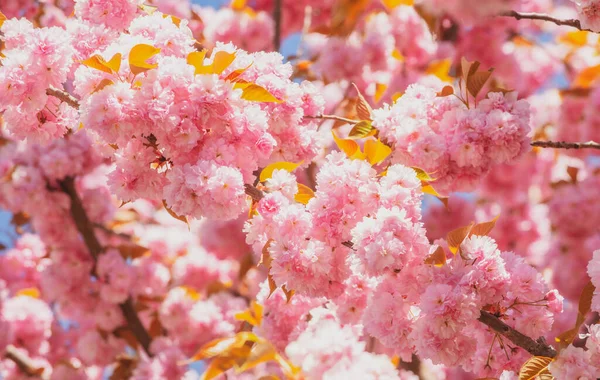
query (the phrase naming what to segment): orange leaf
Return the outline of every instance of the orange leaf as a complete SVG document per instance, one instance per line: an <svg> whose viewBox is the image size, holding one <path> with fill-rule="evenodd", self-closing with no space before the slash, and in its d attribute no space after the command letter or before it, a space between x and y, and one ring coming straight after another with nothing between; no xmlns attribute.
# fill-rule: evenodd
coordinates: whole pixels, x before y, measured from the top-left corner
<svg viewBox="0 0 600 380"><path fill-rule="evenodd" d="M31 288L25 288L18 291L17 291L15 295L18 296L27 296L33 298L40 298L40 292L37 288L33 287Z"/></svg>
<svg viewBox="0 0 600 380"><path fill-rule="evenodd" d="M172 217L185 223L188 225L188 229L190 228L189 223L186 216L181 216L177 214L167 205L166 200L163 199L163 205L165 209Z"/></svg>
<svg viewBox="0 0 600 380"><path fill-rule="evenodd" d="M443 266L446 262L446 254L444 250L441 246L438 246L436 250L425 259L425 264L431 264L437 266Z"/></svg>
<svg viewBox="0 0 600 380"><path fill-rule="evenodd" d="M313 190L310 188L302 184L298 183L298 191L294 197L295 201L306 205L315 195Z"/></svg>
<svg viewBox="0 0 600 380"><path fill-rule="evenodd" d="M455 255L463 241L469 236L470 231L474 224L475 223L471 223L470 225L456 229L448 233L446 238L450 251Z"/></svg>
<svg viewBox="0 0 600 380"><path fill-rule="evenodd" d="M342 139L338 138L332 129L332 134L335 142L339 149L346 154L348 158L355 159L363 159L366 157L362 152L357 142L352 140L346 139Z"/></svg>
<svg viewBox="0 0 600 380"><path fill-rule="evenodd" d="M155 47L147 44L138 44L133 47L130 52L129 57L129 63L131 72L135 75L139 74L154 68L158 67L158 64L151 64L147 62L150 59L159 53L161 49Z"/></svg>
<svg viewBox="0 0 600 380"><path fill-rule="evenodd" d="M374 99L375 103L379 103L382 97L385 93L388 87L387 85L379 83L376 83L376 88L374 96Z"/></svg>
<svg viewBox="0 0 600 380"><path fill-rule="evenodd" d="M214 54L212 66L212 72L219 75L232 64L236 57L236 53L229 53L225 51L219 51Z"/></svg>
<svg viewBox="0 0 600 380"><path fill-rule="evenodd" d="M358 99L356 106L356 112L359 119L364 120L372 120L372 109L371 107L359 90L357 86L353 82L353 85L357 93Z"/></svg>
<svg viewBox="0 0 600 380"><path fill-rule="evenodd" d="M438 76L437 77L441 80L445 82L452 82L453 78L449 76L450 69L452 63L450 59L445 59L443 60L435 61L431 62L425 71L426 74Z"/></svg>
<svg viewBox="0 0 600 380"><path fill-rule="evenodd" d="M134 259L149 255L150 255L150 251L148 248L135 244L122 244L117 248L124 259Z"/></svg>
<svg viewBox="0 0 600 380"><path fill-rule="evenodd" d="M273 103L279 103L283 102L268 91L268 90L261 86L253 83L239 83L239 82L235 84L234 88L242 88L242 94L241 98L250 101L262 102Z"/></svg>
<svg viewBox="0 0 600 380"><path fill-rule="evenodd" d="M85 66L92 68L111 74L118 72L120 68L121 60L121 54L117 53L112 57L110 61L107 62L103 57L99 55L95 55L81 62Z"/></svg>
<svg viewBox="0 0 600 380"><path fill-rule="evenodd" d="M478 223L480 224L475 224L470 231L469 236L477 235L482 236L487 236L495 226L496 223L499 218L499 215L492 220L488 222Z"/></svg>
<svg viewBox="0 0 600 380"><path fill-rule="evenodd" d="M367 159L371 165L375 165L380 163L388 157L391 153L392 149L378 139L379 140L366 140L364 148Z"/></svg>
<svg viewBox="0 0 600 380"><path fill-rule="evenodd" d="M111 80L104 78L106 79L102 79L100 83L96 86L92 93L96 93L96 92L100 91L106 87L114 84L115 83Z"/></svg>
<svg viewBox="0 0 600 380"><path fill-rule="evenodd" d="M600 76L600 64L594 66L588 67L582 70L577 76L574 81L574 86L581 88L588 88L592 86L597 80Z"/></svg>
<svg viewBox="0 0 600 380"><path fill-rule="evenodd" d="M275 170L283 170L287 171L291 173L302 164L302 162L298 163L286 162L276 162L269 165L262 170L259 177L260 182L264 182L271 178Z"/></svg>
<svg viewBox="0 0 600 380"><path fill-rule="evenodd" d="M0 26L1 28L3 24L7 19L7 18L1 11L0 14Z"/></svg>

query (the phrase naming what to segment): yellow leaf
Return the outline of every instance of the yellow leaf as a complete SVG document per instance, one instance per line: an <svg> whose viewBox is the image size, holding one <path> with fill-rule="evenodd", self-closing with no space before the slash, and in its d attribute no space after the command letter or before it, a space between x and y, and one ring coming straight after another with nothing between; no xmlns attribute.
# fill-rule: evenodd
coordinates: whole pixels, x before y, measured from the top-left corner
<svg viewBox="0 0 600 380"><path fill-rule="evenodd" d="M191 287L187 286L180 286L178 287L182 289L185 291L186 295L186 296L195 301L197 301L201 299L202 298L200 293L195 289Z"/></svg>
<svg viewBox="0 0 600 380"><path fill-rule="evenodd" d="M534 380L545 375L547 379L552 379L551 375L548 369L548 365L554 360L553 358L538 356L534 356L524 363L520 371L519 376L519 380ZM547 377L548 375L551 377Z"/></svg>
<svg viewBox="0 0 600 380"><path fill-rule="evenodd" d="M363 138L375 135L378 131L372 126L372 121L368 120L362 120L353 126L352 130L349 133L349 138L355 138L353 139Z"/></svg>
<svg viewBox="0 0 600 380"><path fill-rule="evenodd" d="M236 57L236 53L229 53L225 51L219 51L214 54L212 66L212 72L219 75L225 70L229 67Z"/></svg>
<svg viewBox="0 0 600 380"><path fill-rule="evenodd" d="M582 70L577 76L574 81L574 86L581 88L587 88L591 87L594 82L600 77L600 64L594 66L588 67Z"/></svg>
<svg viewBox="0 0 600 380"><path fill-rule="evenodd" d="M346 139L342 139L338 138L332 129L332 134L335 142L339 149L346 154L348 158L355 159L365 159L366 156L363 154L357 142L352 140Z"/></svg>
<svg viewBox="0 0 600 380"><path fill-rule="evenodd" d="M245 311L241 312L235 314L235 319L240 321L244 321L248 323L253 326L258 326L259 324L258 322L252 313L250 309Z"/></svg>
<svg viewBox="0 0 600 380"><path fill-rule="evenodd" d="M242 88L242 94L241 98L250 101L263 102L278 103L283 102L272 95L269 91L263 87L256 84L250 83L236 83L234 88Z"/></svg>
<svg viewBox="0 0 600 380"><path fill-rule="evenodd" d="M427 74L436 76L443 81L447 82L451 82L454 80L449 75L450 69L452 63L450 59L446 59L442 60L435 61L431 62L425 71L426 75Z"/></svg>
<svg viewBox="0 0 600 380"><path fill-rule="evenodd" d="M385 6L389 9L393 9L397 7L397 6L404 5L410 6L414 4L414 0L382 0Z"/></svg>
<svg viewBox="0 0 600 380"><path fill-rule="evenodd" d="M206 56L207 50L203 50L198 52L198 51L190 53L187 57L187 64L194 66L195 70L195 75L204 74L212 74L212 65L204 66L204 60Z"/></svg>
<svg viewBox="0 0 600 380"><path fill-rule="evenodd" d="M470 231L469 236L477 235L482 236L487 236L491 231L494 227L500 215L498 215L492 220L488 222L479 223L474 225Z"/></svg>
<svg viewBox="0 0 600 380"><path fill-rule="evenodd" d="M276 360L277 351L274 346L270 343L266 341L260 341L253 346L246 360L240 367L236 369L236 373L241 373L248 370L253 368L262 363Z"/></svg>
<svg viewBox="0 0 600 380"><path fill-rule="evenodd" d="M357 86L353 82L352 86L353 85L357 93L358 99L356 105L356 113L360 120L372 120L372 109L371 107L359 90Z"/></svg>
<svg viewBox="0 0 600 380"><path fill-rule="evenodd" d="M102 79L102 80L95 88L92 93L96 93L96 92L100 91L106 87L114 84L115 83L111 80L104 78L106 79Z"/></svg>
<svg viewBox="0 0 600 380"><path fill-rule="evenodd" d="M119 54L114 55L108 63L104 58L99 55L95 55L81 62L85 66L92 68L111 74L118 72L121 62L121 54L117 53Z"/></svg>
<svg viewBox="0 0 600 380"><path fill-rule="evenodd" d="M367 159L371 165L375 165L380 163L388 157L391 153L392 149L378 139L379 140L369 140L365 142L364 148Z"/></svg>
<svg viewBox="0 0 600 380"><path fill-rule="evenodd" d="M459 248L462 243L467 237L473 226L473 222L470 225L456 229L448 233L446 238L450 251L454 254L456 254Z"/></svg>
<svg viewBox="0 0 600 380"><path fill-rule="evenodd" d="M263 309L264 309L262 305L255 301L251 301L251 308L254 315L257 321L259 326L262 322L263 313Z"/></svg>
<svg viewBox="0 0 600 380"><path fill-rule="evenodd" d="M306 205L315 195L312 189L302 184L298 183L298 191L294 197L295 201Z"/></svg>
<svg viewBox="0 0 600 380"><path fill-rule="evenodd" d="M393 103L394 102L395 104L397 100L402 97L404 93L400 92L396 93L392 96Z"/></svg>
<svg viewBox="0 0 600 380"><path fill-rule="evenodd" d="M572 45L576 47L581 47L586 45L587 43L589 32L584 31L580 31L576 30L578 31L569 32L559 36L558 41L564 43Z"/></svg>
<svg viewBox="0 0 600 380"><path fill-rule="evenodd" d="M391 358L391 361L394 366L394 367L398 367L398 366L400 363L400 357L396 355Z"/></svg>
<svg viewBox="0 0 600 380"><path fill-rule="evenodd" d="M181 19L175 16L165 14L164 13L163 18L167 18L170 17L173 23L178 27L180 27L181 21Z"/></svg>
<svg viewBox="0 0 600 380"><path fill-rule="evenodd" d="M174 218L183 222L187 224L189 229L189 224L186 216L181 216L177 214L167 205L166 200L163 199L163 205L166 211Z"/></svg>
<svg viewBox="0 0 600 380"><path fill-rule="evenodd" d="M435 179L431 177L429 173L425 172L423 169L416 167L411 167L416 173L417 178L422 181L430 182L435 181Z"/></svg>
<svg viewBox="0 0 600 380"><path fill-rule="evenodd" d="M236 360L233 358L227 356L225 357L218 357L212 360L209 364L205 370L202 375L202 380L211 380L218 377L230 369L236 364Z"/></svg>
<svg viewBox="0 0 600 380"><path fill-rule="evenodd" d="M7 19L7 18L1 11L0 14L0 28L3 24Z"/></svg>
<svg viewBox="0 0 600 380"><path fill-rule="evenodd" d="M263 306L253 300L251 303L250 309L244 311L239 313L235 314L235 319L247 322L253 326L258 326L261 324L262 320Z"/></svg>
<svg viewBox="0 0 600 380"><path fill-rule="evenodd" d="M374 97L375 103L379 103L379 102L386 91L388 86L384 84L378 83L376 83L376 88Z"/></svg>
<svg viewBox="0 0 600 380"><path fill-rule="evenodd" d="M246 0L232 0L230 6L232 9L240 11L246 8Z"/></svg>
<svg viewBox="0 0 600 380"><path fill-rule="evenodd" d="M440 195L433 187L432 185L424 181L422 181L422 188L421 188L423 193L435 196L439 200L443 203L447 210L448 208L448 197Z"/></svg>
<svg viewBox="0 0 600 380"><path fill-rule="evenodd" d="M33 298L40 298L40 293L38 289L34 287L30 288L28 288L22 289L16 292L16 296L27 296Z"/></svg>
<svg viewBox="0 0 600 380"><path fill-rule="evenodd" d="M276 354L275 359L275 360L280 366L283 372L287 379L295 379L300 372L301 368L294 365L288 360L280 354Z"/></svg>
<svg viewBox="0 0 600 380"><path fill-rule="evenodd" d="M394 49L392 53L392 57L398 60L399 61L403 62L405 58L404 57L402 53L397 49Z"/></svg>
<svg viewBox="0 0 600 380"><path fill-rule="evenodd" d="M129 63L131 72L135 75L139 74L154 68L158 67L158 64L151 64L147 62L150 59L156 55L161 51L160 49L150 45L144 44L138 44L133 47L130 52L129 57Z"/></svg>
<svg viewBox="0 0 600 380"><path fill-rule="evenodd" d="M223 79L226 81L235 82L239 80L239 78L246 70L252 66L252 63L245 68L235 70L231 72L228 76Z"/></svg>
<svg viewBox="0 0 600 380"><path fill-rule="evenodd" d="M231 337L219 338L211 341L202 346L192 357L184 363L189 363L226 354L233 349L242 347L248 342L256 342L261 339L253 333L246 331L242 331Z"/></svg>
<svg viewBox="0 0 600 380"><path fill-rule="evenodd" d="M151 15L157 11L158 9L158 7L143 4L139 6L140 9L149 15Z"/></svg>
<svg viewBox="0 0 600 380"><path fill-rule="evenodd" d="M446 262L446 254L443 248L439 246L438 246L436 250L425 259L425 264L431 264L437 266L443 266Z"/></svg>
<svg viewBox="0 0 600 380"><path fill-rule="evenodd" d="M275 170L285 170L291 173L293 171L300 166L302 162L298 163L286 162L276 162L278 163L273 163L269 165L262 170L259 178L260 182L264 182L270 178Z"/></svg>

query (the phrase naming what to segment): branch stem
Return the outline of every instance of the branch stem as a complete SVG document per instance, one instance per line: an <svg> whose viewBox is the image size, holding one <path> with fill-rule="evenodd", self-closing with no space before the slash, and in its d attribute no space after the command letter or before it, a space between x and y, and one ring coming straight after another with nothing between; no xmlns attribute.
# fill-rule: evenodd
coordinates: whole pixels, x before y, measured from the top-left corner
<svg viewBox="0 0 600 380"><path fill-rule="evenodd" d="M600 149L600 143L592 141L584 142L568 142L560 141L556 142L552 141L533 141L530 146L545 148L549 148L572 149Z"/></svg>
<svg viewBox="0 0 600 380"><path fill-rule="evenodd" d="M360 122L359 120L355 120L335 115L319 115L315 116L305 116L305 118L315 119L319 119L334 120L343 122L354 125Z"/></svg>
<svg viewBox="0 0 600 380"><path fill-rule="evenodd" d="M48 379L48 376L44 374L44 369L37 366L31 358L24 353L19 350L13 345L9 345L6 347L5 358L13 361L19 368L23 373L31 377L37 378L45 380Z"/></svg>
<svg viewBox="0 0 600 380"><path fill-rule="evenodd" d="M275 51L279 52L281 47L281 40L282 8L282 4L283 0L275 0L273 14L273 18L275 22L275 26L273 43Z"/></svg>
<svg viewBox="0 0 600 380"><path fill-rule="evenodd" d="M70 212L78 231L82 237L95 262L97 262L99 256L104 250L95 233L93 224L88 217L75 186L75 181L73 177L68 177L60 182L60 186L62 191L69 196L71 203ZM129 328L145 351L149 356L153 356L150 351L151 338L138 316L130 296L127 300L119 305Z"/></svg>
<svg viewBox="0 0 600 380"><path fill-rule="evenodd" d="M510 17L514 18L518 20L525 19L545 21L551 22L557 25L562 26L569 26L578 29L582 31L587 31L594 32L589 29L583 29L581 25L580 20L576 19L558 19L546 14L536 13L530 13L511 11L507 11L499 15L505 17Z"/></svg>
<svg viewBox="0 0 600 380"><path fill-rule="evenodd" d="M524 349L534 356L556 357L557 352L542 339L544 338L539 338L537 341L521 333L505 323L491 313L481 310L478 320L489 327L494 331L506 338L516 345Z"/></svg>
<svg viewBox="0 0 600 380"><path fill-rule="evenodd" d="M73 96L67 92L53 87L49 87L51 88L46 89L46 93L48 96L52 96L66 103L70 106L76 109L79 109L80 105L78 99L77 99Z"/></svg>

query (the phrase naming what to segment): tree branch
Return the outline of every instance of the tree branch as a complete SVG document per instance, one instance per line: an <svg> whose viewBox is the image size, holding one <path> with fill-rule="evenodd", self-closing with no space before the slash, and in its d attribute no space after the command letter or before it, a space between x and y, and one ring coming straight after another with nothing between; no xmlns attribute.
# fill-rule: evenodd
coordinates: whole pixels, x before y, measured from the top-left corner
<svg viewBox="0 0 600 380"><path fill-rule="evenodd" d="M99 256L104 250L95 234L94 225L88 217L75 186L75 180L70 176L59 182L63 192L67 194L71 201L71 205L70 212L75 224L95 262L97 262ZM134 307L131 296L126 301L119 305L129 328L145 351L149 356L153 356L149 350L152 339L144 327Z"/></svg>
<svg viewBox="0 0 600 380"><path fill-rule="evenodd" d="M256 187L249 184L245 184L245 193L250 196L253 200L258 201L259 201L264 197L264 193L260 190L256 188Z"/></svg>
<svg viewBox="0 0 600 380"><path fill-rule="evenodd" d="M508 12L501 13L500 16L516 18L517 20L526 19L535 20L548 21L560 26L569 26L583 31L587 31L594 32L589 29L583 29L581 26L580 20L574 19L558 19L553 17L549 15L537 13L524 13L513 11L506 11Z"/></svg>
<svg viewBox="0 0 600 380"><path fill-rule="evenodd" d="M281 34L282 12L282 4L283 0L275 0L274 8L273 12L273 16L275 24L274 37L273 43L275 51L280 51L281 43Z"/></svg>
<svg viewBox="0 0 600 380"><path fill-rule="evenodd" d="M588 148L593 149L600 149L600 143L592 141L586 142L566 142L562 141L558 142L548 141L533 141L530 146L545 148L551 148L574 149L584 149Z"/></svg>
<svg viewBox="0 0 600 380"><path fill-rule="evenodd" d="M77 99L66 91L60 90L53 87L49 87L51 88L46 89L46 93L48 96L52 96L57 98L63 102L67 103L70 106L76 109L79 109L80 105L78 99Z"/></svg>
<svg viewBox="0 0 600 380"><path fill-rule="evenodd" d="M558 353L541 338L536 341L529 337L519 332L499 319L491 313L481 310L478 320L486 325L496 332L507 338L513 343L529 352L531 354L535 356L555 357Z"/></svg>
<svg viewBox="0 0 600 380"><path fill-rule="evenodd" d="M36 365L32 359L25 354L20 351L13 345L7 345L6 350L5 357L8 359L13 361L19 368L22 372L31 377L34 377L42 379L48 379L48 375L44 375L44 368Z"/></svg>
<svg viewBox="0 0 600 380"><path fill-rule="evenodd" d="M304 116L305 118L314 119L323 119L334 120L344 122L350 124L356 124L360 122L361 121L357 120L350 119L335 115L319 115L315 116Z"/></svg>

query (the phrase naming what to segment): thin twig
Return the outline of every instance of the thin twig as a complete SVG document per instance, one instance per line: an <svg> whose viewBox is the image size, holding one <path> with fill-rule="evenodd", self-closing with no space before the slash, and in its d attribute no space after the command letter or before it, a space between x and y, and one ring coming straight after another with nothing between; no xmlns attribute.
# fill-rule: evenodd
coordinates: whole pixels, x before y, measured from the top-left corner
<svg viewBox="0 0 600 380"><path fill-rule="evenodd" d="M499 334L530 353L535 356L555 357L558 353L542 339L535 340L519 332L499 319L491 313L481 310L478 320L486 325Z"/></svg>
<svg viewBox="0 0 600 380"><path fill-rule="evenodd" d="M600 149L600 143L592 141L584 142L567 142L561 141L557 142L551 141L533 141L530 146L545 148L550 148L573 149L587 149L585 148L594 149Z"/></svg>
<svg viewBox="0 0 600 380"><path fill-rule="evenodd" d="M275 22L274 38L273 42L275 51L280 51L281 43L281 34L282 12L282 4L283 0L275 0L274 8L273 13L274 22Z"/></svg>
<svg viewBox="0 0 600 380"><path fill-rule="evenodd" d="M80 107L79 101L73 96L67 92L62 90L57 89L53 87L49 87L51 88L46 89L46 95L55 97L63 102L67 103L70 106L76 109Z"/></svg>
<svg viewBox="0 0 600 380"><path fill-rule="evenodd" d="M68 195L71 201L71 205L70 212L79 233L81 234L86 245L96 263L99 256L104 250L97 237L94 230L94 225L88 217L82 202L76 190L74 178L68 177L60 182L61 190ZM119 305L127 322L127 325L147 354L151 357L150 346L152 339L140 320L135 308L132 300L130 296L127 300Z"/></svg>
<svg viewBox="0 0 600 380"><path fill-rule="evenodd" d="M31 377L47 380L49 377L45 372L43 367L38 367L30 357L26 354L22 352L12 345L8 345L5 350L5 358L13 361L19 368L22 372Z"/></svg>
<svg viewBox="0 0 600 380"><path fill-rule="evenodd" d="M350 119L335 115L319 115L315 116L304 116L305 118L316 119L323 119L334 120L344 122L350 124L356 124L360 122L361 121L357 120Z"/></svg>
<svg viewBox="0 0 600 380"><path fill-rule="evenodd" d="M581 26L580 20L574 19L558 19L546 14L534 13L525 13L513 11L506 11L508 12L501 13L500 16L516 18L517 20L526 19L535 20L548 21L560 26L569 26L583 31L587 31L594 32L589 29L583 29Z"/></svg>

